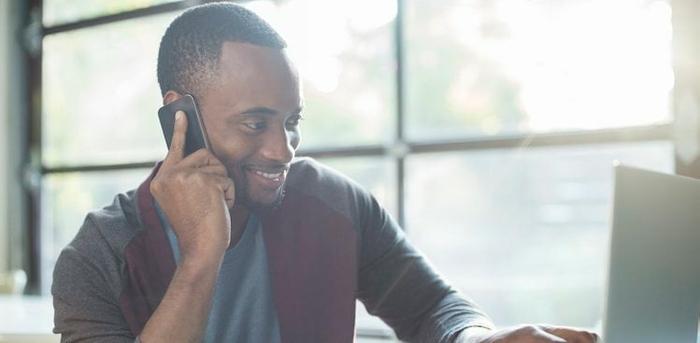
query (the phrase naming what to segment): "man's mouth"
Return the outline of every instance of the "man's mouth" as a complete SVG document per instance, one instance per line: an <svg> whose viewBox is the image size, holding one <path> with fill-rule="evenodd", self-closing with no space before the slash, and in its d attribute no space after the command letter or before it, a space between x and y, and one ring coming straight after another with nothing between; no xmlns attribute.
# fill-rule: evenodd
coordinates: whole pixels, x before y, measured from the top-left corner
<svg viewBox="0 0 700 343"><path fill-rule="evenodd" d="M258 175L274 181L278 181L281 176L282 176L283 172L272 173L268 173L258 170L253 169L252 171L256 174Z"/></svg>
<svg viewBox="0 0 700 343"><path fill-rule="evenodd" d="M271 190L275 190L279 188L284 182L286 178L287 168L266 168L250 167L250 166L244 169L251 176L249 179L254 182L257 183L265 189Z"/></svg>

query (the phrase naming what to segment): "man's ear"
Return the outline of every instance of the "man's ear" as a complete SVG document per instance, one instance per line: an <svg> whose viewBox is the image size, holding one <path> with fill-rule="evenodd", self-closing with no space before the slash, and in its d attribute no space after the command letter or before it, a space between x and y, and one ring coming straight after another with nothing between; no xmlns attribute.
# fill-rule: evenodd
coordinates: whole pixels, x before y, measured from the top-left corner
<svg viewBox="0 0 700 343"><path fill-rule="evenodd" d="M183 96L177 92L172 90L168 90L163 97L163 106L164 106L175 101L179 99Z"/></svg>

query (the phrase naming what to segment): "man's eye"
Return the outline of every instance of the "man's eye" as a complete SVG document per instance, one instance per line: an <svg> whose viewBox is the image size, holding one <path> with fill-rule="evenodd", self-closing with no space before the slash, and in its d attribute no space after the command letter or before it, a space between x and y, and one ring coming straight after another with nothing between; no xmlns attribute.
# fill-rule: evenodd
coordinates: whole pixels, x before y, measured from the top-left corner
<svg viewBox="0 0 700 343"><path fill-rule="evenodd" d="M301 115L295 115L291 117L290 117L287 122L289 126L297 126L301 123L299 122L304 119Z"/></svg>
<svg viewBox="0 0 700 343"><path fill-rule="evenodd" d="M245 126L253 130L261 130L265 128L265 123L261 121L257 122L248 122L244 123Z"/></svg>

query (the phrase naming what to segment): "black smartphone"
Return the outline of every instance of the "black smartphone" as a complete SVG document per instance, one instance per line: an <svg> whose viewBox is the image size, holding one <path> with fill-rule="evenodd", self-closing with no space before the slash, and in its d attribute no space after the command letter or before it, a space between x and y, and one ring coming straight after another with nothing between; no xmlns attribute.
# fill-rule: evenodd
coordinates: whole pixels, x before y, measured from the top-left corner
<svg viewBox="0 0 700 343"><path fill-rule="evenodd" d="M209 149L209 146L205 129L194 98L192 95L186 94L183 97L160 108L158 114L161 126L166 142L168 149L170 148L174 130L175 117L175 113L180 110L185 112L187 118L188 126L186 134L184 157L200 149L204 148Z"/></svg>

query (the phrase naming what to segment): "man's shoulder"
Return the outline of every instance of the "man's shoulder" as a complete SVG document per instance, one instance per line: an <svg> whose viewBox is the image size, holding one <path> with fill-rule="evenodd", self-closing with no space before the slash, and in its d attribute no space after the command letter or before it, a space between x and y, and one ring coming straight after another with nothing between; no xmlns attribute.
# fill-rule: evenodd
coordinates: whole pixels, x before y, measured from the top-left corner
<svg viewBox="0 0 700 343"><path fill-rule="evenodd" d="M306 181L313 179L318 179L323 176L334 175L338 173L310 157L296 157L290 165L289 178L290 182L296 183Z"/></svg>
<svg viewBox="0 0 700 343"><path fill-rule="evenodd" d="M98 245L109 248L113 254L120 255L129 241L135 237L142 229L138 215L138 210L136 204L136 191L132 190L115 196L113 202L109 205L100 209L88 213L79 231L69 246L79 252L88 254Z"/></svg>
<svg viewBox="0 0 700 343"><path fill-rule="evenodd" d="M305 157L303 158L295 159L290 168L287 184L288 190L301 194L305 197L314 199L328 207L342 213L347 217L356 218L361 211L371 200L371 195L359 184L343 174L311 158Z"/></svg>
<svg viewBox="0 0 700 343"><path fill-rule="evenodd" d="M308 157L302 157L294 160L290 168L287 185L288 187L302 191L306 193L321 196L340 193L365 193L364 189L356 182L340 172L313 159Z"/></svg>
<svg viewBox="0 0 700 343"><path fill-rule="evenodd" d="M124 260L123 252L126 245L142 230L137 217L136 200L136 194L133 190L126 193L117 195L109 206L89 213L75 237L62 251L59 256L54 269L52 291L52 295L65 297L74 293L86 278L93 278L97 277L105 282L105 289L100 291L109 291L115 299L121 291Z"/></svg>

